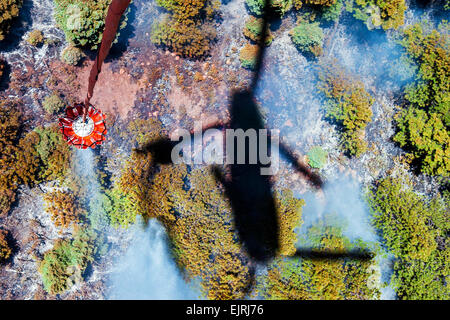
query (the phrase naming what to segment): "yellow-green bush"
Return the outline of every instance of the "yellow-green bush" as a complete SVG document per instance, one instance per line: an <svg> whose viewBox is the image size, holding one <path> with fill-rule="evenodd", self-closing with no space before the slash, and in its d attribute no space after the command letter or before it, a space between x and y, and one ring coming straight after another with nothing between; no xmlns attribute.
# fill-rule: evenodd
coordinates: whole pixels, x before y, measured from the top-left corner
<svg viewBox="0 0 450 320"><path fill-rule="evenodd" d="M44 41L44 37L42 31L36 29L30 32L27 37L26 40L30 45L35 46L40 46Z"/></svg>
<svg viewBox="0 0 450 320"><path fill-rule="evenodd" d="M314 146L307 152L308 164L313 168L317 168L319 169L323 167L327 162L328 153L319 146Z"/></svg>
<svg viewBox="0 0 450 320"><path fill-rule="evenodd" d="M8 231L0 229L0 263L4 262L4 261L8 260L12 253L12 250L7 240Z"/></svg>
<svg viewBox="0 0 450 320"><path fill-rule="evenodd" d="M361 261L345 258L317 260L281 257L274 260L269 266L267 274L261 275L258 280L257 291L264 299L287 300L346 300L353 299L358 300L373 299L380 296L379 286L372 285L371 280L375 273L373 267L375 260ZM332 226L321 220L311 226L306 235L317 252L332 251L344 252L354 247L347 238L343 236L341 228ZM358 246L367 245L358 241Z"/></svg>
<svg viewBox="0 0 450 320"><path fill-rule="evenodd" d="M375 226L380 230L387 248L395 255L394 273L392 278L397 295L401 299L441 299L448 300L450 296L449 285L450 268L448 262L450 255L450 250L448 238L448 233L450 229L450 222L448 214L450 203L449 198L439 196L431 199L425 197L414 192L412 181L404 176L396 179L389 177L378 181L369 195L370 202L373 213Z"/></svg>
<svg viewBox="0 0 450 320"><path fill-rule="evenodd" d="M121 172L121 176L116 181L106 209L114 224L126 226L133 222L137 214L147 219L155 218L162 222L168 233L177 263L184 271L188 279L201 278L202 291L209 299L233 299L244 298L251 279L248 258L239 243L233 222L231 208L222 188L207 169L194 169L181 165L165 165L157 166L153 163L151 154L133 153ZM284 191L277 194L276 201L280 224L280 254L289 255L294 254L296 237L294 229L301 220L301 208L304 204L303 200L295 199L291 191ZM158 130L152 134L159 135ZM149 138L151 143L155 136ZM132 128L139 128L138 124Z"/></svg>
<svg viewBox="0 0 450 320"><path fill-rule="evenodd" d="M6 214L9 210L16 197L16 191L21 184L23 184L31 186L39 182L52 180L64 177L70 166L71 153L68 145L62 138L56 124L46 128L40 127L26 133L23 132L23 116L20 110L20 105L18 101L10 100L0 100L0 147L1 151L0 156L0 216Z"/></svg>
<svg viewBox="0 0 450 320"><path fill-rule="evenodd" d="M250 16L248 20L246 22L245 26L243 30L244 36L245 36L249 39L257 43L261 41L262 30L263 24L263 19L261 18L255 18L254 16ZM269 29L268 28L268 33L264 42L266 46L267 45L270 45L273 39L273 37Z"/></svg>
<svg viewBox="0 0 450 320"><path fill-rule="evenodd" d="M49 113L52 114L57 113L61 111L65 108L65 104L63 100L61 99L59 95L55 94L54 94L47 96L42 103L43 108Z"/></svg>
<svg viewBox="0 0 450 320"><path fill-rule="evenodd" d="M269 0L270 7L269 10L272 10L276 12L281 17L292 8L292 0ZM246 0L246 2L247 6L251 13L257 16L261 16L263 13L264 6L266 0Z"/></svg>
<svg viewBox="0 0 450 320"><path fill-rule="evenodd" d="M341 144L345 152L352 156L358 156L367 150L367 143L365 140L365 127L371 121L372 115L372 105L374 101L370 94L366 91L362 82L353 80L338 66L334 63L322 63L319 75L319 88L325 95L327 99L326 104L327 114L327 118L337 124L341 133Z"/></svg>
<svg viewBox="0 0 450 320"><path fill-rule="evenodd" d="M317 56L321 54L323 45L324 35L322 30L318 23L313 23L301 22L290 31L290 36L292 41L299 51L303 53L310 54Z"/></svg>
<svg viewBox="0 0 450 320"><path fill-rule="evenodd" d="M38 127L33 130L39 135L39 140L35 147L41 161L41 165L39 175L40 179L47 181L58 179L63 179L67 173L70 167L71 155L71 150L69 146L62 136L56 124L46 127Z"/></svg>
<svg viewBox="0 0 450 320"><path fill-rule="evenodd" d="M214 18L220 6L220 2L213 0L198 0L190 1L182 0L178 1L170 0L157 0L158 5L168 10L169 14L153 25L151 36L151 41L157 45L164 47L184 57L193 58L201 58L208 54L211 44L216 39L216 32L213 23Z"/></svg>
<svg viewBox="0 0 450 320"><path fill-rule="evenodd" d="M23 118L18 101L4 99L0 101L0 150L2 150L0 153L0 216L4 215L9 211L11 204L15 201L16 191L20 184L24 182L24 177L28 183L28 178L25 174L32 168L25 168L25 170L17 170L26 165L29 161L18 161L22 160L19 156L24 154L20 151L24 150L19 145L22 128L22 124Z"/></svg>
<svg viewBox="0 0 450 320"><path fill-rule="evenodd" d="M279 231L279 255L289 256L293 255L296 251L297 236L295 232L296 228L301 226L302 222L303 222L301 218L302 208L305 204L305 200L295 198L292 191L288 189L286 189L276 193L276 205L280 230Z"/></svg>
<svg viewBox="0 0 450 320"><path fill-rule="evenodd" d="M253 69L255 68L257 62L257 58L259 49L258 45L247 44L241 49L240 54L240 60L241 64L244 68Z"/></svg>
<svg viewBox="0 0 450 320"><path fill-rule="evenodd" d="M329 7L333 5L338 1L336 0L292 0L294 1L294 5L296 9L300 9L303 5L303 4L315 6Z"/></svg>
<svg viewBox="0 0 450 320"><path fill-rule="evenodd" d="M381 27L386 30L389 29L396 29L404 24L404 15L406 8L405 0L356 0L353 2L347 2L346 7L347 11L352 12L354 17L365 22L369 29L376 27Z"/></svg>

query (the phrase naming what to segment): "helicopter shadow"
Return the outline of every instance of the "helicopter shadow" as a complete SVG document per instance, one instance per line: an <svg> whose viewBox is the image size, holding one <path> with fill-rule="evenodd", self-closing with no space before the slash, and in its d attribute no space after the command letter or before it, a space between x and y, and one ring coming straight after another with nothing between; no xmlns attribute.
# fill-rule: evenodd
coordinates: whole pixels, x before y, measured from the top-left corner
<svg viewBox="0 0 450 320"><path fill-rule="evenodd" d="M259 161L253 164L249 163L251 149L256 147L250 144L250 139L245 139L245 162L238 161L237 143L234 143L233 161L226 164L223 169L216 165L211 166L211 170L215 178L224 188L226 197L230 200L234 221L241 245L253 262L265 264L269 262L279 254L280 245L279 240L279 215L277 211L274 193L274 182L272 176L261 174L261 169L269 167ZM233 92L229 108L230 120L226 123L216 123L202 129L202 133L211 128L222 129L241 129L245 132L251 129L256 130L266 129L263 118L255 99L255 89L260 77L262 69L265 49L265 45L260 40L258 54L251 84L248 88ZM368 260L374 257L368 250L362 249L335 251L318 250L313 248L298 248L294 256L305 259L320 260L349 258L347 259ZM292 164L293 168L315 189L321 189L323 185L321 177L308 166L299 159L291 148L280 142L277 150L284 160ZM168 137L148 144L136 151L140 153L151 153L155 164L172 164L171 153L173 148L178 142L171 141ZM276 16L273 12L266 10L263 16L261 39L265 39L268 27ZM260 139L267 139L268 150L272 150L270 134L266 137L257 136L257 154L259 154ZM266 9L269 2L266 0Z"/></svg>

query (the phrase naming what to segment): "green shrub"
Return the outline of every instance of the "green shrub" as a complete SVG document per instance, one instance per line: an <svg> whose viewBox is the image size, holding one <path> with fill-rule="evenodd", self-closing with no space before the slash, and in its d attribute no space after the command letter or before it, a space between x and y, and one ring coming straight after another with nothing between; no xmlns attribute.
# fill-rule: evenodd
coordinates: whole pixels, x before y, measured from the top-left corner
<svg viewBox="0 0 450 320"><path fill-rule="evenodd" d="M23 2L23 0L0 0L0 41L4 40L9 31L10 26L13 19L19 16L19 12Z"/></svg>
<svg viewBox="0 0 450 320"><path fill-rule="evenodd" d="M328 153L319 146L315 146L311 148L307 154L308 160L308 164L313 168L317 168L319 169L325 166L327 162Z"/></svg>
<svg viewBox="0 0 450 320"><path fill-rule="evenodd" d="M61 28L64 32L68 42L75 46L85 47L93 50L97 49L100 43L104 27L107 10L111 0L54 0L55 4L55 18L59 28ZM122 20L119 30L126 26L126 16ZM117 34L116 39L120 35Z"/></svg>
<svg viewBox="0 0 450 320"><path fill-rule="evenodd" d="M405 48L410 59L418 65L418 71L417 80L405 88L405 96L407 103L396 117L398 129L394 139L412 155L422 172L433 175L449 176L450 168L450 148L449 144L450 110L449 95L448 91L450 86L450 55L447 35L436 30L426 33L420 23L407 28L400 42Z"/></svg>
<svg viewBox="0 0 450 320"><path fill-rule="evenodd" d="M334 22L338 20L342 10L343 6L342 0L338 0L329 6L325 6L320 10L321 18L325 21L330 22Z"/></svg>
<svg viewBox="0 0 450 320"><path fill-rule="evenodd" d="M245 1L250 12L254 14L255 15L260 16L263 14L263 10L265 2L265 0L247 0Z"/></svg>
<svg viewBox="0 0 450 320"><path fill-rule="evenodd" d="M156 166L153 162L151 154L133 153L122 169L120 176L114 183L114 187L108 197L112 201L105 206L113 225L126 227L135 220L136 215L141 215L145 220L156 218L166 227L177 263L184 271L188 279L200 278L202 291L209 299L235 299L244 297L250 277L246 256L236 236L236 231L232 222L232 212L228 202L216 180L208 170L190 169L184 165L170 166ZM292 255L295 251L296 234L294 229L301 220L301 210L304 200L296 199L288 189L276 194L276 205L279 217L280 230L279 234L280 254ZM135 133L136 141L145 143L142 139L152 142L162 134L158 131L159 124L148 131L149 121L140 120L130 126L129 131ZM147 130L142 131L146 122Z"/></svg>
<svg viewBox="0 0 450 320"><path fill-rule="evenodd" d="M0 150L2 150L0 153L0 216L4 215L9 211L11 204L15 201L16 195L16 191L22 181L21 180L16 169L18 162L15 156L19 151L18 144L22 129L23 116L18 102L12 99L0 99Z"/></svg>
<svg viewBox="0 0 450 320"><path fill-rule="evenodd" d="M166 0L158 0L157 4L170 12L162 20L158 21L153 25L151 35L151 40L154 44L164 47L185 57L192 58L202 58L208 54L212 43L216 40L216 31L214 25L214 18L220 6L220 2L215 0L196 0L192 1L182 0L178 1Z"/></svg>
<svg viewBox="0 0 450 320"><path fill-rule="evenodd" d="M443 124L439 114L433 112L427 113L426 111L412 107L406 109L396 115L397 126L399 131L394 137L394 141L398 142L401 146L411 150L410 152L421 171L431 175L440 175L448 177L450 172L450 136L447 127Z"/></svg>
<svg viewBox="0 0 450 320"><path fill-rule="evenodd" d="M53 94L51 95L46 97L42 103L43 108L49 113L52 114L57 113L61 111L65 108L65 104L63 100L57 94Z"/></svg>
<svg viewBox="0 0 450 320"><path fill-rule="evenodd" d="M450 293L448 287L450 268L447 262L450 256L448 236L450 225L448 213L450 203L448 198L437 197L430 200L425 197L414 192L411 181L404 177L395 179L390 177L378 181L369 196L375 226L381 231L385 244L395 257L393 281L399 299L450 299Z"/></svg>
<svg viewBox="0 0 450 320"><path fill-rule="evenodd" d="M39 46L44 42L44 38L43 34L41 30L32 30L28 35L26 40L30 45L35 46Z"/></svg>
<svg viewBox="0 0 450 320"><path fill-rule="evenodd" d="M301 22L295 27L290 31L290 35L293 42L297 49L303 53L307 54L311 54L317 55L317 52L320 52L323 44L324 36L323 32L318 23L313 23Z"/></svg>
<svg viewBox="0 0 450 320"><path fill-rule="evenodd" d="M281 16L281 17L292 8L292 0L271 0L270 2L271 8ZM246 3L248 8L251 13L257 16L261 16L263 13L264 6L265 4L265 0L246 0Z"/></svg>
<svg viewBox="0 0 450 320"><path fill-rule="evenodd" d="M81 60L84 56L83 51L79 48L70 45L63 49L61 53L61 61L65 62L67 64L76 66L77 65L78 65Z"/></svg>
<svg viewBox="0 0 450 320"><path fill-rule="evenodd" d="M258 43L261 39L263 23L263 19L250 16L248 20L246 22L245 26L243 30L244 36L253 41ZM272 43L273 37L271 33L269 28L267 29L268 33L265 40L265 45L269 45Z"/></svg>
<svg viewBox="0 0 450 320"><path fill-rule="evenodd" d="M111 190L107 190L102 202L102 206L107 214L109 221L110 225L116 228L123 227L121 228L126 228L136 222L136 213L134 205L132 201L120 187L116 187Z"/></svg>
<svg viewBox="0 0 450 320"><path fill-rule="evenodd" d="M89 263L93 262L96 256L99 252L96 242L97 236L95 232L87 229L81 229L72 240L58 240L52 249L46 252L43 259L39 264L38 270L41 275L45 290L51 294L59 294L71 288L73 284L83 281L83 273Z"/></svg>
<svg viewBox="0 0 450 320"><path fill-rule="evenodd" d="M247 44L241 49L240 54L240 60L241 64L244 68L253 69L255 68L257 61L257 57L259 48L257 45Z"/></svg>

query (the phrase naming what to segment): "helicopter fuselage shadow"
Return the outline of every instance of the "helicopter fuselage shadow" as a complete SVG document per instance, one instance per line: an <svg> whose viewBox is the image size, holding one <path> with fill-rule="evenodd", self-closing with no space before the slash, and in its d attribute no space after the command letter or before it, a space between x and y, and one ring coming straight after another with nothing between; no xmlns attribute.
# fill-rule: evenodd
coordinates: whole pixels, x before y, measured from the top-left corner
<svg viewBox="0 0 450 320"><path fill-rule="evenodd" d="M233 143L235 149L233 153L234 157L232 164L227 165L229 174L225 175L215 166L213 170L216 180L224 186L225 193L229 200L233 211L235 225L241 242L250 257L259 262L266 262L275 256L279 247L278 238L278 220L273 191L273 186L270 176L261 174L262 164L258 160L256 164L249 164L250 152L250 139L245 140L245 164L238 164L238 155L237 144ZM236 130L241 128L244 132L250 129L259 130L264 128L264 123L258 109L249 91L239 91L234 94L231 102L230 111L231 116L228 128ZM261 143L256 141L257 149ZM258 148L255 154L259 154ZM268 142L270 151L270 140ZM262 138L258 135L258 140Z"/></svg>

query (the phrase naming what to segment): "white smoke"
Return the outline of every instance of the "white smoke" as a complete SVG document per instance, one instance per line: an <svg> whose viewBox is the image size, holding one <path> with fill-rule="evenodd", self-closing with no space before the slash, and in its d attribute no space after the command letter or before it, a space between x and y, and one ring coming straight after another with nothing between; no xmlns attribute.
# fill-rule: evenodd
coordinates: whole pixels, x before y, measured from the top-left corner
<svg viewBox="0 0 450 320"><path fill-rule="evenodd" d="M111 277L111 292L109 298L114 299L197 299L200 295L199 291L186 283L183 279L170 254L167 244L167 239L164 228L155 220L153 219L149 221L147 228L143 229L139 221L129 229L133 234L129 247L126 252L117 262Z"/></svg>
<svg viewBox="0 0 450 320"><path fill-rule="evenodd" d="M92 227L98 230L102 229L108 225L106 214L102 206L102 194L101 187L98 180L98 176L96 172L96 162L93 149L89 149L84 150L76 149L76 163L75 168L76 172L81 178L81 182L88 192L88 196L86 200L88 205L88 216Z"/></svg>
<svg viewBox="0 0 450 320"><path fill-rule="evenodd" d="M315 222L326 215L336 215L339 220L338 224L342 225L344 236L348 237L351 241L358 239L369 242L377 242L376 232L370 223L370 212L361 190L361 186L356 180L346 177L341 177L335 180L327 182L323 189L323 195L318 196L316 193L307 193L302 196L306 203L303 209L303 216L304 224L300 230L305 231Z"/></svg>

